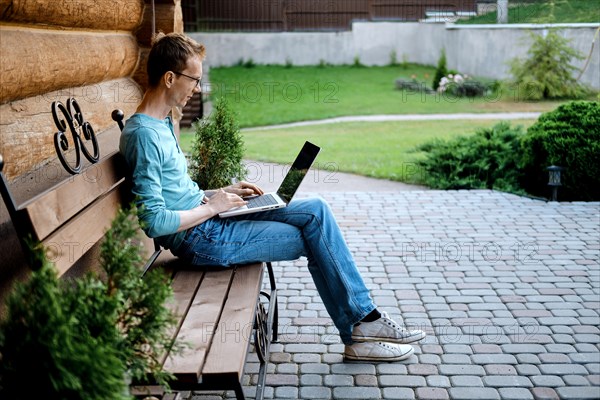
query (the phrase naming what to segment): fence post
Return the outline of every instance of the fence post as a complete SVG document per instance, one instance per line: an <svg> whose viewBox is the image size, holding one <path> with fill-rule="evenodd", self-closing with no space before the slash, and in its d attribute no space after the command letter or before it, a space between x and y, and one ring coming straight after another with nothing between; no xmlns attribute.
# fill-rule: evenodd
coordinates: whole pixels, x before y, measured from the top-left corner
<svg viewBox="0 0 600 400"><path fill-rule="evenodd" d="M508 23L508 0L497 0L497 23L500 24L504 24Z"/></svg>

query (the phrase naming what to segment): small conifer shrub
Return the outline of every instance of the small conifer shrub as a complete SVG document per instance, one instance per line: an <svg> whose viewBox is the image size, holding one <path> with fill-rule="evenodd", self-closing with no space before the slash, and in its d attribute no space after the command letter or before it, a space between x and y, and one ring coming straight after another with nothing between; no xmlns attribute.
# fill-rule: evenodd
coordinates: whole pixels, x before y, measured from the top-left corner
<svg viewBox="0 0 600 400"><path fill-rule="evenodd" d="M174 321L173 314L163 305L172 293L165 274L158 269L151 271L142 279L140 269L142 265L135 211L119 211L101 246L101 258L102 276L91 273L81 278L59 279L55 267L45 258L45 250L40 246L32 245L32 252L40 262L41 268L32 272L30 279L16 284L6 303L6 316L0 323L0 397L10 399L22 398L26 390L35 390L35 397L48 399L89 400L118 400L131 399L127 385L128 377L141 381L150 376L166 386L170 375L162 371L157 357L174 346L168 332Z"/></svg>
<svg viewBox="0 0 600 400"><path fill-rule="evenodd" d="M247 171L243 163L243 156L244 150L243 139L238 125L235 120L235 116L226 99L222 97L216 100L214 109L210 116L200 121L194 123L195 137L190 157L190 173L194 181L203 189L214 189L223 187L231 184L232 179L242 180L246 177Z"/></svg>

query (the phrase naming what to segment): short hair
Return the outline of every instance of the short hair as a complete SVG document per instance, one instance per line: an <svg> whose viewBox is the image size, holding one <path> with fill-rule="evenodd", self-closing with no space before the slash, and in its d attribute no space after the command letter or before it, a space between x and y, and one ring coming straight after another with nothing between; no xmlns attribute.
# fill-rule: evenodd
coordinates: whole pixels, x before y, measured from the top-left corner
<svg viewBox="0 0 600 400"><path fill-rule="evenodd" d="M187 61L194 56L198 56L202 61L205 56L205 47L186 35L177 33L171 33L165 34L161 32L153 36L153 44L148 57L147 65L148 83L150 87L156 87L164 74L169 71L180 72L186 68Z"/></svg>

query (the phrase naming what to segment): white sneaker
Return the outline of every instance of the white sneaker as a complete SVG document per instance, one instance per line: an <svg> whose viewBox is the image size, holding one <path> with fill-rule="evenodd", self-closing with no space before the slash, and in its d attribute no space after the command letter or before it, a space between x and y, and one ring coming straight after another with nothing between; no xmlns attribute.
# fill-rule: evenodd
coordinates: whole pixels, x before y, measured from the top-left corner
<svg viewBox="0 0 600 400"><path fill-rule="evenodd" d="M362 322L354 326L351 337L353 341L358 342L380 341L404 344L412 343L421 340L426 336L425 332L418 330L408 330L404 328L391 319L386 312L381 312L381 317L375 321L371 322Z"/></svg>
<svg viewBox="0 0 600 400"><path fill-rule="evenodd" d="M413 354L414 350L412 346L391 343L377 342L356 342L351 345L345 345L344 359L348 361L386 362L399 361L408 358Z"/></svg>

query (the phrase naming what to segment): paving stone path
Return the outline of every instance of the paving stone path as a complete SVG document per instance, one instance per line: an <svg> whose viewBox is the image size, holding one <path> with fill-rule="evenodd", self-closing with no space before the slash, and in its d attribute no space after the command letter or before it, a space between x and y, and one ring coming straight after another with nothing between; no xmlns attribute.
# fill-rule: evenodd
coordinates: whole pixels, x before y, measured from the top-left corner
<svg viewBox="0 0 600 400"><path fill-rule="evenodd" d="M401 121L445 120L504 120L527 119L536 119L542 114L539 112L500 112L496 113L463 113L441 114L412 114L390 115L367 115L345 116L316 120L294 122L290 123L260 127L244 128L244 131L279 129L336 123L349 122L378 122Z"/></svg>
<svg viewBox="0 0 600 400"><path fill-rule="evenodd" d="M403 362L380 364L351 364L342 362L343 348L312 282L304 260L280 263L275 266L280 293L281 341L272 346L265 398L285 399L596 399L600 397L600 203L550 203L493 191L413 191L379 192L326 192L320 193L332 206L376 303L398 321L427 331L428 337L415 348L415 355ZM198 400L234 397L230 392L205 395L183 393L182 398ZM254 356L247 368L246 382L255 382L258 364ZM255 389L247 387L247 394L251 399Z"/></svg>

